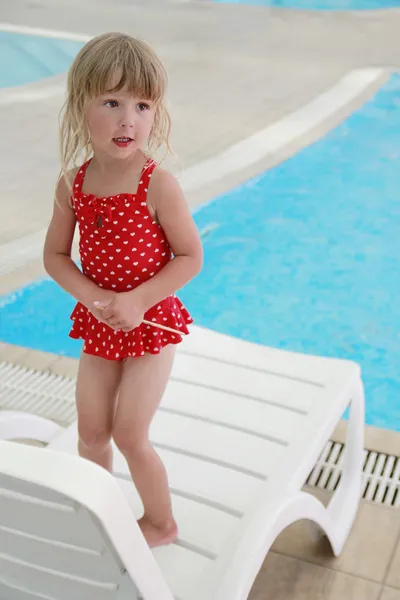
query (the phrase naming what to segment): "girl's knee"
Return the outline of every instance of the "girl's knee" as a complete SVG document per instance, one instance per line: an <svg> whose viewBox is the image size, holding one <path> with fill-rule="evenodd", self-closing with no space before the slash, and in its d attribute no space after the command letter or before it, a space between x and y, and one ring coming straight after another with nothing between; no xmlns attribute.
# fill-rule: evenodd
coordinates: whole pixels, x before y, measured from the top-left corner
<svg viewBox="0 0 400 600"><path fill-rule="evenodd" d="M143 435L138 434L132 426L127 425L117 426L114 429L113 434L113 438L116 445L124 455L128 455L132 458L137 457L139 460L142 456L146 455L151 447L147 434Z"/></svg>
<svg viewBox="0 0 400 600"><path fill-rule="evenodd" d="M92 425L81 425L78 424L79 442L89 449L95 449L100 450L106 447L110 443L112 431L108 429L100 426L96 427Z"/></svg>

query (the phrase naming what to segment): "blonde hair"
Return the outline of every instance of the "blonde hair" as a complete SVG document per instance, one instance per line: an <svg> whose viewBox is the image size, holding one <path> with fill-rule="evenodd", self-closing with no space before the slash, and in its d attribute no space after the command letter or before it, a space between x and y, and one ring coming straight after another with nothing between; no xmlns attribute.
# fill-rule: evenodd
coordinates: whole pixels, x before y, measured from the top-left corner
<svg viewBox="0 0 400 600"><path fill-rule="evenodd" d="M85 114L88 103L95 97L109 91L118 91L125 87L136 96L153 101L156 105L154 123L148 141L148 152L155 152L165 143L167 151L171 151L170 141L171 119L164 102L168 80L166 71L162 63L149 45L128 35L120 33L105 33L90 40L80 51L73 61L68 74L67 98L60 115L60 144L61 166L60 179L63 175L67 185L71 192L72 186L70 169L77 165L78 158L82 156L82 162L86 161L93 153L89 131L86 123ZM118 84L111 90L107 89L113 76L116 72L121 74Z"/></svg>

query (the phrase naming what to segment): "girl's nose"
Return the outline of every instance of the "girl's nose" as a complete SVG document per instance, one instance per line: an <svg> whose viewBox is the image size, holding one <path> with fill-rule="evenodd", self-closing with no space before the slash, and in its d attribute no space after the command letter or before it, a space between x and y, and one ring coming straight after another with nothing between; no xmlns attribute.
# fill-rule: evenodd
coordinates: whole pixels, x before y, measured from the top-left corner
<svg viewBox="0 0 400 600"><path fill-rule="evenodd" d="M134 115L130 112L125 112L125 113L122 117L121 122L121 126L125 128L133 128L135 124L135 122Z"/></svg>

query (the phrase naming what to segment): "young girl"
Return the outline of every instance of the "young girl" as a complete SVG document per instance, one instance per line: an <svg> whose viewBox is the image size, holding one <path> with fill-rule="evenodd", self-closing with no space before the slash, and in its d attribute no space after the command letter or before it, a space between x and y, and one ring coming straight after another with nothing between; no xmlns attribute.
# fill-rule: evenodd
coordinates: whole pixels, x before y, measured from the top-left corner
<svg viewBox="0 0 400 600"><path fill-rule="evenodd" d="M145 511L139 524L149 545L154 546L170 543L177 538L177 527L173 517L165 467L149 442L148 433L150 424L165 389L173 361L175 346L188 331L187 325L193 321L175 293L198 273L202 265L202 250L198 233L178 183L172 175L158 166L144 151L144 147L157 148L169 141L170 119L164 103L167 78L161 62L147 45L125 34L109 33L90 40L76 57L69 72L67 97L61 131L62 174L57 187L53 215L47 234L44 251L44 265L50 276L78 301L71 318L74 322L69 336L85 340L80 360L76 392L80 455L110 470L112 466L111 436L126 458L132 477L143 502ZM76 222L79 226L82 273L70 257ZM89 159L80 167L73 167L83 150Z"/></svg>

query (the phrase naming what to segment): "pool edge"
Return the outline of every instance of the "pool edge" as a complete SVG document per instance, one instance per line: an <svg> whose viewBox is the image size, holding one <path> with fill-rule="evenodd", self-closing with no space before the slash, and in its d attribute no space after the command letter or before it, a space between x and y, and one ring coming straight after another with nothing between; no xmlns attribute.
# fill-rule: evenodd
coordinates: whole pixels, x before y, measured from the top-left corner
<svg viewBox="0 0 400 600"><path fill-rule="evenodd" d="M400 440L400 432L393 430L380 428L375 426L367 425L366 424L364 432L364 448L370 451L392 455L399 456ZM348 421L341 419L331 436L332 441L344 444L346 443L346 439L348 426Z"/></svg>

